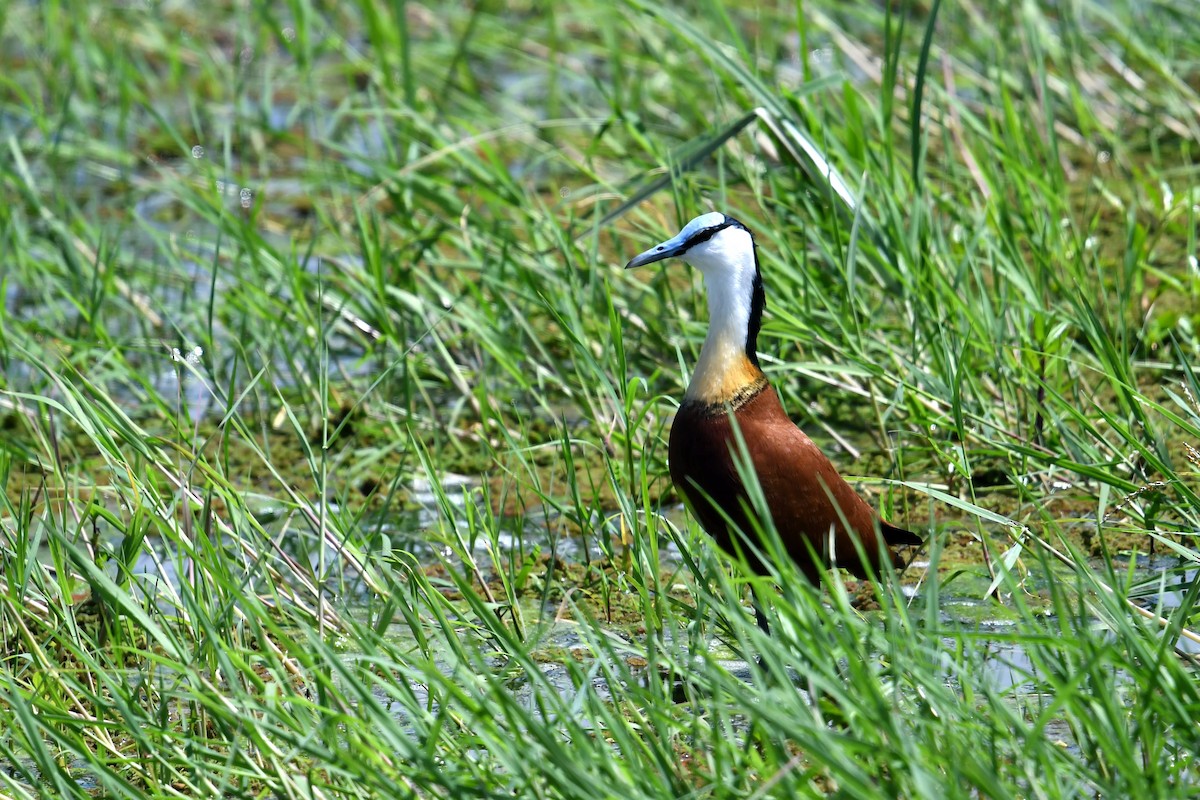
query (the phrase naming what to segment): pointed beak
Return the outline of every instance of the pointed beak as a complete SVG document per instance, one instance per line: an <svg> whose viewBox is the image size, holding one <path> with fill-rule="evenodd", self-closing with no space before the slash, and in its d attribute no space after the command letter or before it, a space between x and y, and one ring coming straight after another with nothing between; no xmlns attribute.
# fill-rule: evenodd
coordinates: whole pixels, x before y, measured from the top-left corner
<svg viewBox="0 0 1200 800"><path fill-rule="evenodd" d="M633 257L626 265L626 269L636 268L669 258L681 255L684 251L683 248L684 242L681 237L677 236Z"/></svg>

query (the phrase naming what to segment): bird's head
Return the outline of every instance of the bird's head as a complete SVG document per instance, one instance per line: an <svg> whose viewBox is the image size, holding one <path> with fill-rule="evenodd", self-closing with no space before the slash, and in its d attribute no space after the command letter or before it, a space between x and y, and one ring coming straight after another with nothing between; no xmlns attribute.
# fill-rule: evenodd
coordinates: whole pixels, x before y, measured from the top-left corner
<svg viewBox="0 0 1200 800"><path fill-rule="evenodd" d="M707 276L724 271L751 270L751 275L757 271L753 238L749 230L739 221L720 212L712 212L695 217L675 236L636 256L627 263L626 268L635 268L673 257L680 257Z"/></svg>

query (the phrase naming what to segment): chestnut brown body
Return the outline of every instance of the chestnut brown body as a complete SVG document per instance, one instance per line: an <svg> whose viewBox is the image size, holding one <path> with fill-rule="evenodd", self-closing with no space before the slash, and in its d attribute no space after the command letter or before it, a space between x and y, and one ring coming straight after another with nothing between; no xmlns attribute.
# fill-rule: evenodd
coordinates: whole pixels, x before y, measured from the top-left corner
<svg viewBox="0 0 1200 800"><path fill-rule="evenodd" d="M766 571L751 548L739 547L726 516L752 540L758 529L746 514L752 507L733 454L741 452L729 415L733 414L782 543L805 575L816 583L821 566L835 562L860 577L868 577L855 538L875 575L883 566L879 535L889 544L919 544L921 540L914 534L879 520L875 512L839 474L831 462L785 413L777 395L763 377L735 407L731 403L709 404L694 400L684 402L676 416L669 440L669 465L673 483L684 494L694 515L722 549L732 553L744 551L750 565L760 574ZM898 556L892 556L887 566L903 566Z"/></svg>

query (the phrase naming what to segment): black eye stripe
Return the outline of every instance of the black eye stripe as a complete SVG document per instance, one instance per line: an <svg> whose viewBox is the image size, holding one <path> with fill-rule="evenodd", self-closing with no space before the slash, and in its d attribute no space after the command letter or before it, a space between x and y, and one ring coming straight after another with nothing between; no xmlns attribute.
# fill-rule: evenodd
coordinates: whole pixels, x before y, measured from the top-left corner
<svg viewBox="0 0 1200 800"><path fill-rule="evenodd" d="M745 225L733 218L727 216L724 222L720 224L697 232L684 241L680 248L680 252L684 252L699 244L709 240L719 232L728 228L736 228L748 231Z"/></svg>

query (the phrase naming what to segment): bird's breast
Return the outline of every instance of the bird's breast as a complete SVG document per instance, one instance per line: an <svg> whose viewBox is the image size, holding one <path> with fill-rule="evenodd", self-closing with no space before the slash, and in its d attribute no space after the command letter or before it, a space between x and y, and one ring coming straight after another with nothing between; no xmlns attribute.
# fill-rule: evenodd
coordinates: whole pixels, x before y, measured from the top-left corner
<svg viewBox="0 0 1200 800"><path fill-rule="evenodd" d="M701 525L725 551L736 551L730 524L744 531L754 530L746 511L744 486L734 454L738 451L738 429L744 441L774 405L786 421L775 392L760 374L761 381L740 386L729 392L729 401L716 403L685 399L675 417L669 437L669 467L672 481ZM752 565L761 570L754 558L750 557ZM751 440L757 441L758 433L751 433ZM747 441L748 450L753 441Z"/></svg>

